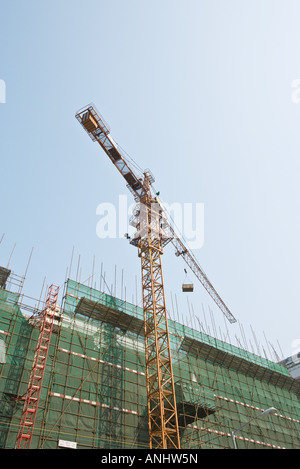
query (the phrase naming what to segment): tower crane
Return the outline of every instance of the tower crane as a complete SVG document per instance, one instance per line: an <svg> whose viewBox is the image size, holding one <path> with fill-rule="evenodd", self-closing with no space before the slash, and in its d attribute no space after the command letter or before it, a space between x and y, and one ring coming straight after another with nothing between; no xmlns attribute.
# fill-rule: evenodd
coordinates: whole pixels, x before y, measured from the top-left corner
<svg viewBox="0 0 300 469"><path fill-rule="evenodd" d="M128 161L124 151L115 142L110 134L110 128L92 103L78 111L75 116L93 141L98 143L124 178L137 204L129 223L137 228L133 238L128 236L131 244L137 247L141 263L144 319L145 351L147 395L149 435L149 443L150 449L180 449L180 442L174 380L172 367L171 354L161 257L165 246L171 241L176 250L175 254L182 257L229 321L233 324L236 320L226 305L218 294L195 258L177 234L169 221L162 203L153 188L154 178L149 170L144 171L142 177L136 175Z"/></svg>

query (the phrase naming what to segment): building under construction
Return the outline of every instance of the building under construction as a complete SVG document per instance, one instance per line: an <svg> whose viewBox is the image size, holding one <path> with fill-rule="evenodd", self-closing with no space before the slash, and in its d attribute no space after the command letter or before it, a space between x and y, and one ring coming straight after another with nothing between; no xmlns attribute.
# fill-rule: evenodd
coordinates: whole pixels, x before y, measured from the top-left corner
<svg viewBox="0 0 300 469"><path fill-rule="evenodd" d="M66 281L60 305L50 308L49 296L35 308L27 306L18 286L18 278L7 269L0 269L0 448L12 449L25 446L30 441L30 449L56 449L60 448L89 449L149 449L149 436L145 358L144 317L142 308L70 279ZM232 432L246 424L234 437L238 449L269 449L300 448L300 381L293 378L284 366L170 319L168 323L176 400L176 405L181 449L233 449ZM273 406L277 410L259 419L261 412ZM38 360L47 348L44 362ZM34 393L39 387L39 395Z"/></svg>
<svg viewBox="0 0 300 469"><path fill-rule="evenodd" d="M112 138L109 127L93 105L89 105L78 111L75 117L93 142L97 142L123 178L136 203L130 222L136 232L124 235L136 249L141 262L142 308L78 281L66 279L60 305L58 286L50 285L44 302L30 308L21 294L23 281L5 268L0 268L0 355L1 361L0 446L6 448L27 449L31 448L50 449L62 448L155 449L294 448L300 447L300 429L299 380L294 379L283 365L244 350L194 327L189 327L169 318L166 305L161 257L167 244L173 244L176 256L182 258L229 322L237 322L175 227L153 185L155 181L151 170L142 171ZM184 292L193 291L193 284L183 285Z"/></svg>

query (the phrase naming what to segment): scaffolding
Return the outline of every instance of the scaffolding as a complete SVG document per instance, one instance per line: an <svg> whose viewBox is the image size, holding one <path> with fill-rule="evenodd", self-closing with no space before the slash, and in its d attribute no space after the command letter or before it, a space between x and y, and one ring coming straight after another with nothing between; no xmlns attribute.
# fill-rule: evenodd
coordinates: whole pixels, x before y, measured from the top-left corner
<svg viewBox="0 0 300 469"><path fill-rule="evenodd" d="M42 386L43 380L52 333L55 317L59 288L58 286L51 285L48 292L45 309L42 314L37 319L40 323L40 332L38 337L37 346L34 357L26 395L23 397L24 401L24 406L20 425L16 443L16 448L21 449L25 449L30 448L33 431L39 403L39 399Z"/></svg>
<svg viewBox="0 0 300 469"><path fill-rule="evenodd" d="M135 305L69 279L65 285L61 307L55 318L30 448L50 449L65 448L91 449L98 448L121 449L149 449L143 310ZM300 381L292 378L285 367L170 319L169 328L181 448L186 449L223 449L232 447L231 432L270 406L275 406L277 412L262 419L254 419L236 438L238 448L252 449L300 448ZM22 416L22 411L40 331L36 315L25 313L18 294L2 289L0 296L0 448L14 448Z"/></svg>

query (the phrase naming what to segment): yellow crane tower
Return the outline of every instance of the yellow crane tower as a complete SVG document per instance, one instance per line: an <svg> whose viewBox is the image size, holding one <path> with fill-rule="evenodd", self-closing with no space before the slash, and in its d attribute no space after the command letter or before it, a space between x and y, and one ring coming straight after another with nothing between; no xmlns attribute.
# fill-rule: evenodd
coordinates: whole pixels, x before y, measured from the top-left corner
<svg viewBox="0 0 300 469"><path fill-rule="evenodd" d="M116 144L110 134L110 129L94 105L88 105L76 113L76 117L93 141L97 141L126 181L128 188L133 195L137 204L130 222L136 229L135 235L130 239L130 243L138 248L138 255L141 261L145 343L145 352L149 437L149 445L151 449L180 449L180 442L173 373L162 269L161 257L164 247L171 241L176 250L175 254L182 257L211 296L231 324L236 320L214 288L192 254L185 245L169 222L163 207L152 186L154 180L153 176L149 170L144 171L142 177L138 177L132 170L124 151Z"/></svg>

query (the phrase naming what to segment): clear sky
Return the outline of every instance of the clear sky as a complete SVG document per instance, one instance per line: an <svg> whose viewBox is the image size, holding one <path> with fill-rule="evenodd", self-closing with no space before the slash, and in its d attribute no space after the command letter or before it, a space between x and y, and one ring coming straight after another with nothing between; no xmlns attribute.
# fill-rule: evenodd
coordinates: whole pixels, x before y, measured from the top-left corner
<svg viewBox="0 0 300 469"><path fill-rule="evenodd" d="M298 1L258 0L126 0L59 0L43 1L1 0L0 57L0 101L5 91L5 102L0 102L1 205L0 230L0 264L5 266L16 243L9 267L17 273L24 274L32 246L34 250L24 288L26 294L39 298L43 282L63 284L74 248L71 276L75 278L79 257L82 282L89 277L94 266L95 280L99 286L102 263L109 287L113 284L117 265L117 296L126 295L121 289L121 270L128 300L136 297L136 278L140 303L140 265L136 250L124 239L99 239L96 232L98 204L110 203L118 208L119 196L129 194L123 180L100 147L89 139L74 117L76 110L93 101L110 126L112 136L142 168L150 168L156 177L155 186L166 203L204 204L204 245L194 252L211 281L240 324L225 324L222 314L191 272L188 276L195 285L195 292L188 297L181 292L185 266L181 259L175 258L172 246L167 247L163 259L168 309L177 300L182 318L189 323L189 305L200 321L204 323L203 308L208 319L211 309L217 329L225 335L227 326L232 337L244 328L247 338L254 344L253 330L257 339L266 350L269 341L278 351L277 340L285 357L300 350L299 310L300 254L299 180L300 166L300 104L297 89L300 85L300 5Z"/></svg>

